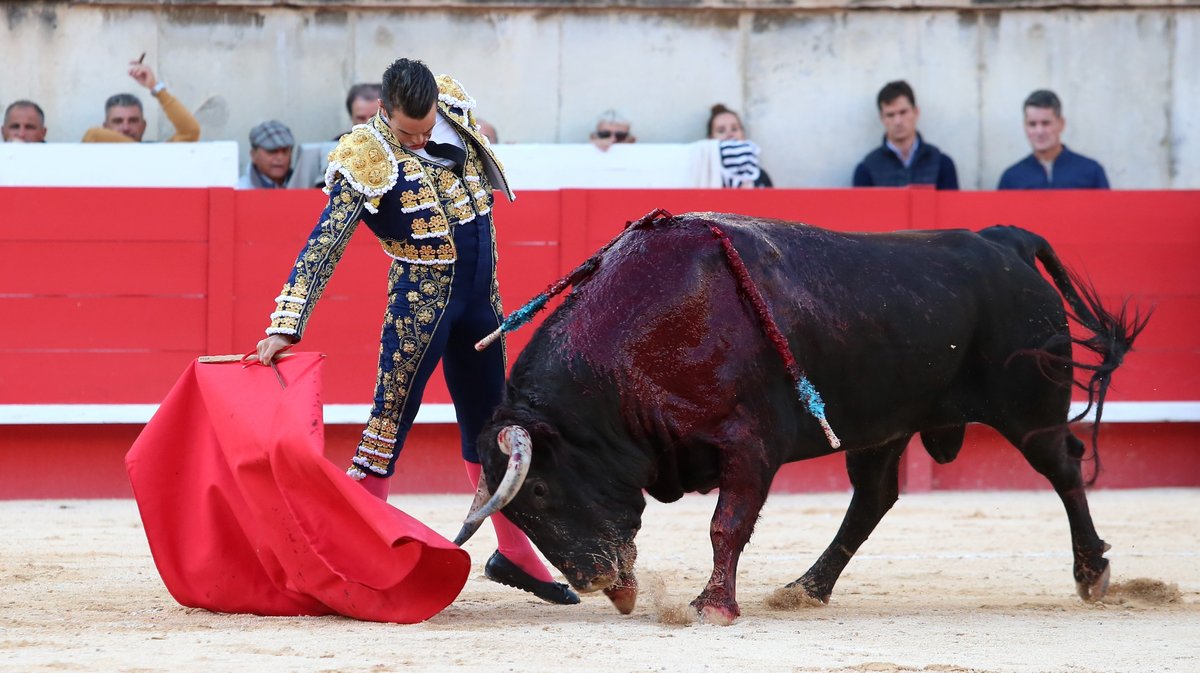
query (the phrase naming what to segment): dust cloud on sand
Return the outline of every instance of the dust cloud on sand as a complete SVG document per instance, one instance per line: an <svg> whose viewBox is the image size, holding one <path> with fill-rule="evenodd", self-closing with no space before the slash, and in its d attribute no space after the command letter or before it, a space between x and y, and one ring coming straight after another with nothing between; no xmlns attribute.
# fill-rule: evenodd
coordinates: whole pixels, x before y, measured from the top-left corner
<svg viewBox="0 0 1200 673"><path fill-rule="evenodd" d="M669 596L664 578L659 573L655 573L642 585L647 587L654 613L662 624L681 626L693 624L699 621L697 613L689 605L689 598Z"/></svg>
<svg viewBox="0 0 1200 673"><path fill-rule="evenodd" d="M457 602L425 623L407 626L358 622L340 617L280 618L217 614L178 606L165 590L152 561L133 501L0 501L0 669L2 673L204 671L380 673L386 671L575 672L742 671L793 673L1119 673L1200 672L1200 490L1095 491L1090 496L1092 512L1114 568L1110 594L1103 602L1084 603L1075 595L1067 520L1058 498L1048 491L904 495L849 564L827 605L811 605L776 592L802 575L836 533L850 494L772 496L740 561L737 587L742 616L730 627L698 623L687 606L710 579L712 551L707 532L716 497L690 496L670 505L651 502L642 520L637 571L643 588L636 610L622 617L601 593L585 595L580 606L553 606L484 579L481 566L495 546L488 526L466 545L475 567ZM470 502L465 496L396 496L391 502L447 536L456 532Z"/></svg>
<svg viewBox="0 0 1200 673"><path fill-rule="evenodd" d="M1103 603L1130 604L1146 607L1151 606L1158 606L1177 602L1182 599L1182 594L1177 583L1166 583L1162 581L1148 578L1135 578L1130 580L1111 583L1107 596L1103 598Z"/></svg>

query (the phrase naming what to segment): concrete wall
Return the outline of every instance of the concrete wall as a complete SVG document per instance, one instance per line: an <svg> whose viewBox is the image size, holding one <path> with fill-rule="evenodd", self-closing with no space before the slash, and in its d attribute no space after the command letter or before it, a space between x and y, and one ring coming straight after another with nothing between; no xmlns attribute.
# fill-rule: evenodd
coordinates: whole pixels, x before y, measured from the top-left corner
<svg viewBox="0 0 1200 673"><path fill-rule="evenodd" d="M342 99L350 83L378 79L385 66L399 55L421 57L437 72L453 72L480 102L482 115L497 125L502 142L584 142L598 112L615 106L634 119L634 132L643 142L683 142L702 137L708 106L719 101L742 111L752 137L764 147L764 163L780 187L848 186L854 164L882 137L873 98L885 80L905 77L917 91L923 135L955 159L964 189L992 189L1004 168L1029 152L1021 127L1021 101L1033 88L1052 87L1064 101L1067 145L1104 163L1114 187L1125 189L1200 188L1200 3L1176 1L1082 8L976 8L967 2L920 9L852 8L848 0L780 8L774 2L721 9L702 2L686 10L646 2L627 8L533 3L492 10L447 1L442 7L410 3L324 2L282 6L271 3L7 3L0 32L0 104L31 97L46 109L50 141L75 141L102 119L104 98L122 90L152 98L125 74L126 63L146 51L146 61L202 121L205 139L238 140L246 153L246 133L256 122L273 117L288 123L302 142L330 139L349 126ZM150 105L148 138L170 135L166 121Z"/></svg>

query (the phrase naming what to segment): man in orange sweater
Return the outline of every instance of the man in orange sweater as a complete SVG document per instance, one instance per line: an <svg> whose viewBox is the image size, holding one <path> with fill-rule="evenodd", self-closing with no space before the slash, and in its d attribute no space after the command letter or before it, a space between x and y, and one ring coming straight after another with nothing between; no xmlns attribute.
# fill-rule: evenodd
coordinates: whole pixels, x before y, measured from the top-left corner
<svg viewBox="0 0 1200 673"><path fill-rule="evenodd" d="M102 126L88 129L81 142L141 142L146 129L146 124L141 101L132 94L123 93L111 96L105 103L105 120ZM183 104L166 90L166 84L158 81L152 69L138 60L131 63L129 75L150 91L159 102L175 130L174 134L165 140L169 142L194 142L200 139L200 124Z"/></svg>

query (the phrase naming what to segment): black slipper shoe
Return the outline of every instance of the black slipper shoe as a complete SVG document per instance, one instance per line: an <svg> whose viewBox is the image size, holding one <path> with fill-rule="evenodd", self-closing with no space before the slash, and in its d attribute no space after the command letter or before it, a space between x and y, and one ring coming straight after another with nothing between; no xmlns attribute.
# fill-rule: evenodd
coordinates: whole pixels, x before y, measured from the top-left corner
<svg viewBox="0 0 1200 673"><path fill-rule="evenodd" d="M487 578L493 581L529 592L547 602L567 605L580 603L580 598L570 587L561 583L540 581L531 576L496 550L485 565L484 573Z"/></svg>

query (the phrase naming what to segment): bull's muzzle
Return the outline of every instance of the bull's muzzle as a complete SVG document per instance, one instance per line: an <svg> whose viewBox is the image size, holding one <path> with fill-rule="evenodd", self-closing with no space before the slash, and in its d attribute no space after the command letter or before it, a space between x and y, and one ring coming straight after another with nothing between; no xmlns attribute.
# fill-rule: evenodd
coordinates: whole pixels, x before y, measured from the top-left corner
<svg viewBox="0 0 1200 673"><path fill-rule="evenodd" d="M454 541L455 544L460 546L470 539L486 518L499 511L515 497L526 477L531 462L532 443L528 432L522 427L514 425L502 428L498 433L497 440L500 450L510 457L505 474L500 483L495 494L490 494L484 476L481 474L471 509Z"/></svg>

